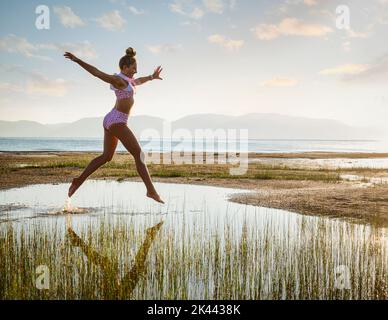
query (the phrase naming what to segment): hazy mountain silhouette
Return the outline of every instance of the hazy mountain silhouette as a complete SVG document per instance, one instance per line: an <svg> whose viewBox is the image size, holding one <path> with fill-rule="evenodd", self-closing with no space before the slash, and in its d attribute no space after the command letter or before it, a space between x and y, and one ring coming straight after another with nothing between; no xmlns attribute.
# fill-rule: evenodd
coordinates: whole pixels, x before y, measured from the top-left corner
<svg viewBox="0 0 388 320"><path fill-rule="evenodd" d="M298 117L276 114L253 113L240 116L233 116L213 114L197 114L184 117L170 123L173 130L180 129L186 129L193 133L197 129L248 129L250 139L365 139L376 139L381 138L382 132L374 128L353 127L335 120ZM32 121L0 121L0 137L62 137L77 138L96 137L100 138L103 136L102 117L94 118L84 118L71 123L47 124L42 124ZM162 118L141 115L130 117L128 125L139 138L145 134L145 129L152 129L162 135L163 124L168 123Z"/></svg>
<svg viewBox="0 0 388 320"><path fill-rule="evenodd" d="M252 113L240 116L231 116L208 114L190 115L173 122L172 125L173 129L184 128L188 129L193 132L196 129L204 129L208 128L214 130L218 128L229 129L249 129L249 138L254 139L325 139L329 140L344 139L377 139L382 136L382 132L374 128L363 128L350 126L335 120L327 119L318 119L290 116L278 114L268 114Z"/></svg>
<svg viewBox="0 0 388 320"><path fill-rule="evenodd" d="M18 121L4 121L0 120L0 136L5 137L42 137L48 134L49 130L46 126L37 122L24 120Z"/></svg>

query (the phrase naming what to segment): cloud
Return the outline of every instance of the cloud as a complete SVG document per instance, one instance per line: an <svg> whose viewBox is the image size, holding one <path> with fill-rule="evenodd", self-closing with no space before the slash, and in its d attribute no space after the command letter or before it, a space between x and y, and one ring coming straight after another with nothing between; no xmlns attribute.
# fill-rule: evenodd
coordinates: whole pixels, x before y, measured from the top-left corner
<svg viewBox="0 0 388 320"><path fill-rule="evenodd" d="M314 6L318 4L318 1L316 0L303 0L304 4L308 6Z"/></svg>
<svg viewBox="0 0 388 320"><path fill-rule="evenodd" d="M25 38L19 37L13 34L10 34L0 39L0 51L3 51L11 53L18 53L26 57L31 58L36 58L44 60L50 60L52 59L46 56L38 55L39 50L40 50L39 46L35 45L31 43Z"/></svg>
<svg viewBox="0 0 388 320"><path fill-rule="evenodd" d="M185 26L189 26L194 28L199 31L201 31L203 29L201 25L201 24L196 21L191 20L187 20L182 22L181 21L180 25Z"/></svg>
<svg viewBox="0 0 388 320"><path fill-rule="evenodd" d="M0 63L0 72L17 72L23 69L23 66L19 64L6 64Z"/></svg>
<svg viewBox="0 0 388 320"><path fill-rule="evenodd" d="M315 37L319 37L324 36L333 31L332 29L326 26L320 24L310 23L305 23L295 18L289 18L284 19L277 24L260 24L253 28L251 30L259 40L272 40L277 38L281 36L296 36Z"/></svg>
<svg viewBox="0 0 388 320"><path fill-rule="evenodd" d="M98 56L96 51L92 44L88 41L80 41L82 42L72 43L50 44L43 44L38 46L41 48L55 50L62 52L68 51L73 53L73 54L82 59L86 59L93 60L97 58Z"/></svg>
<svg viewBox="0 0 388 320"><path fill-rule="evenodd" d="M174 2L169 5L170 11L176 13L184 15L186 15L186 13L183 9L183 7L182 3L178 2Z"/></svg>
<svg viewBox="0 0 388 320"><path fill-rule="evenodd" d="M14 84L6 82L0 83L0 90L9 92L11 91L19 93L23 93L32 97L39 96L44 96L63 97L67 92L72 83L61 78L51 79L40 73L27 70L21 66L12 66L8 69L5 65L4 69L2 66L3 71L11 72L15 72L21 75L25 76L25 82L20 84Z"/></svg>
<svg viewBox="0 0 388 320"><path fill-rule="evenodd" d="M342 43L342 47L344 51L351 51L351 42L349 41L345 41Z"/></svg>
<svg viewBox="0 0 388 320"><path fill-rule="evenodd" d="M94 47L91 43L87 41L83 41L74 43L50 43L36 44L30 43L27 39L10 34L0 40L0 51L4 51L12 53L17 53L21 54L26 57L31 58L38 58L44 60L53 60L49 57L38 54L43 50L56 50L62 52L66 51L70 51L76 55L83 59L90 59L92 60L98 57Z"/></svg>
<svg viewBox="0 0 388 320"><path fill-rule="evenodd" d="M282 0L279 4L269 8L269 10L267 13L268 16L278 16L282 17L286 15L291 16L297 16L299 17L312 15L320 15L325 11L330 12L332 16L335 16L335 9L337 5L329 2L333 0ZM326 10L327 6L330 10Z"/></svg>
<svg viewBox="0 0 388 320"><path fill-rule="evenodd" d="M236 0L202 0L198 1L190 0L174 0L169 6L171 12L175 13L194 19L198 20L202 18L205 14L210 13L219 14L223 14L226 8L233 10L236 4Z"/></svg>
<svg viewBox="0 0 388 320"><path fill-rule="evenodd" d="M107 13L100 17L95 19L102 28L112 31L121 31L125 28L126 20L122 18L119 11L118 10L114 10L114 11Z"/></svg>
<svg viewBox="0 0 388 320"><path fill-rule="evenodd" d="M148 45L147 48L151 53L156 54L165 53L169 53L176 52L182 50L182 45L178 44L179 45L165 44L161 44L159 45Z"/></svg>
<svg viewBox="0 0 388 320"><path fill-rule="evenodd" d="M24 92L24 90L22 86L5 82L1 82L3 83L0 83L0 91L4 91L9 92L11 91L16 92Z"/></svg>
<svg viewBox="0 0 388 320"><path fill-rule="evenodd" d="M188 5L184 4L181 0L176 0L175 2L170 4L170 11L186 16L193 19L200 19L205 15L204 11L200 8L196 6L191 8L184 8Z"/></svg>
<svg viewBox="0 0 388 320"><path fill-rule="evenodd" d="M319 74L324 75L353 75L358 74L363 72L369 68L369 66L365 64L344 64L346 65L342 65L332 68L325 69L320 71Z"/></svg>
<svg viewBox="0 0 388 320"><path fill-rule="evenodd" d="M139 10L133 6L129 6L128 8L131 13L135 15L143 15L145 13L144 10Z"/></svg>
<svg viewBox="0 0 388 320"><path fill-rule="evenodd" d="M208 10L207 11L219 14L221 14L223 13L224 5L222 0L203 0L204 7Z"/></svg>
<svg viewBox="0 0 388 320"><path fill-rule="evenodd" d="M276 77L269 80L265 81L261 84L261 86L268 87L292 87L297 85L298 83L299 82L295 79L286 77Z"/></svg>
<svg viewBox="0 0 388 320"><path fill-rule="evenodd" d="M388 52L369 64L351 64L345 65L330 69L322 70L319 74L330 75L339 75L341 80L347 82L377 81L383 81L385 84L388 79Z"/></svg>
<svg viewBox="0 0 388 320"><path fill-rule="evenodd" d="M26 87L26 92L31 95L37 95L42 96L40 95L48 96L63 97L67 93L68 89L68 83L63 79L59 78L52 80L42 76L40 77L36 77L28 81Z"/></svg>
<svg viewBox="0 0 388 320"><path fill-rule="evenodd" d="M244 41L242 40L237 40L227 39L225 36L217 34L215 34L208 37L208 41L211 43L217 44L231 51L236 51L240 49L244 44Z"/></svg>
<svg viewBox="0 0 388 320"><path fill-rule="evenodd" d="M344 41L342 44L342 46L343 50L348 52L351 51L351 40L356 38L360 39L364 39L369 38L372 34L373 25L369 25L366 32L359 32L352 29L353 28L348 28L346 31L346 36L344 37Z"/></svg>
<svg viewBox="0 0 388 320"><path fill-rule="evenodd" d="M189 17L193 18L194 19L201 19L204 15L205 14L203 10L197 7L196 8L195 7L191 13L190 13Z"/></svg>
<svg viewBox="0 0 388 320"><path fill-rule="evenodd" d="M54 13L59 17L62 24L64 26L67 28L72 28L85 26L85 22L78 16L74 13L70 7L66 6L55 6L54 9Z"/></svg>
<svg viewBox="0 0 388 320"><path fill-rule="evenodd" d="M349 38L366 38L370 36L372 34L369 32L357 32L352 29L348 29L347 32Z"/></svg>

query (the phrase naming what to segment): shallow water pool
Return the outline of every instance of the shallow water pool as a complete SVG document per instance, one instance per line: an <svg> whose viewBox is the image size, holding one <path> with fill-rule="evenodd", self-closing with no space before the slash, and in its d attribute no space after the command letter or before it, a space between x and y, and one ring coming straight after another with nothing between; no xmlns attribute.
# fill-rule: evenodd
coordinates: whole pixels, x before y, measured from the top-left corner
<svg viewBox="0 0 388 320"><path fill-rule="evenodd" d="M64 213L68 184L45 184L0 191L0 252L7 257L11 246L13 252L19 252L17 264L32 268L37 264L47 264L57 281L49 297L33 288L27 289L31 298L85 298L186 299L238 299L377 298L388 293L386 286L388 254L387 230L342 220L300 215L296 213L229 202L228 197L233 194L249 192L245 190L193 185L156 183L156 188L166 202L163 206L146 197L144 184L135 182L98 181L88 180L77 192L71 200L77 214ZM140 265L137 270L143 270L130 289L124 286L128 267L132 264ZM17 284L11 275L5 275L4 282L11 298L19 298ZM106 265L114 262L117 278L111 286L106 286ZM345 272L349 280L344 289L336 281L337 272ZM0 267L11 270L16 261L10 257L0 262ZM62 261L74 261L66 264L71 271L63 272ZM79 281L86 279L96 283L91 287ZM107 259L95 259L98 251ZM94 272L85 273L87 264ZM117 283L124 283L117 287L126 289L115 290ZM69 280L69 273L78 281Z"/></svg>

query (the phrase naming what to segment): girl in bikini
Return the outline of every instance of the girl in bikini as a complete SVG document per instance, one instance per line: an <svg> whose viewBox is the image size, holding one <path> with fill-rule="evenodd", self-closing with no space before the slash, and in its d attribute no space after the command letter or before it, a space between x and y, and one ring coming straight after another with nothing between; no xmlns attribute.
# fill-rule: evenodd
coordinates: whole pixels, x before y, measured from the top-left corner
<svg viewBox="0 0 388 320"><path fill-rule="evenodd" d="M88 177L100 167L112 159L119 140L127 150L131 153L135 160L136 168L146 187L147 191L147 197L151 198L160 203L164 203L158 194L153 184L146 165L144 161L144 155L136 138L127 125L128 117L134 102L135 87L155 79L163 80L160 76L162 69L159 65L152 75L135 79L133 77L137 70L137 63L135 57L136 53L133 48L128 48L125 55L119 60L120 73L112 75L107 74L86 63L69 52L64 53L65 57L75 62L94 76L110 84L110 88L115 91L116 101L114 108L105 116L103 121L104 135L104 147L103 154L92 160L79 177L74 178L68 192L70 198L75 192Z"/></svg>

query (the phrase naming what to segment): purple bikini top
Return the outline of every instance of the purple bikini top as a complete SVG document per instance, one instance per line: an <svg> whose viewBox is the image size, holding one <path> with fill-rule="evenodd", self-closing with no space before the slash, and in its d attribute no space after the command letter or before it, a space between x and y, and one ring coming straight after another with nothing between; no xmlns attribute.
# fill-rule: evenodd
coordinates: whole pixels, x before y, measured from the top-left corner
<svg viewBox="0 0 388 320"><path fill-rule="evenodd" d="M115 73L115 75L120 77L128 82L128 86L124 89L118 89L113 86L114 85L110 85L110 88L115 91L115 94L118 100L130 98L136 93L135 86L135 80L132 78L127 77L127 76L120 72L119 74Z"/></svg>

